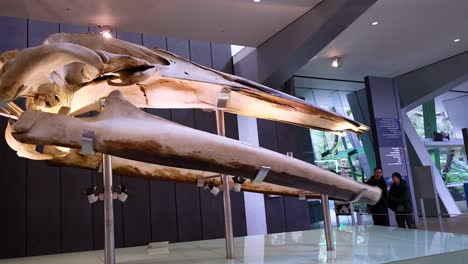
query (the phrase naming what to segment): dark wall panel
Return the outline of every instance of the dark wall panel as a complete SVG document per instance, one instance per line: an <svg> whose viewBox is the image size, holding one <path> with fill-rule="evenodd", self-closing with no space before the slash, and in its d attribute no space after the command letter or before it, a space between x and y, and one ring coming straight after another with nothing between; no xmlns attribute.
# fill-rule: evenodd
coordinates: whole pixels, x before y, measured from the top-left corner
<svg viewBox="0 0 468 264"><path fill-rule="evenodd" d="M308 205L306 200L300 200L294 197L283 197L284 212L287 232L302 230L306 230L310 228L309 219ZM303 158L303 145L300 141L303 130L292 125L281 123L275 123L277 132L278 152L285 154L289 151L293 153L294 158L301 159Z"/></svg>
<svg viewBox="0 0 468 264"><path fill-rule="evenodd" d="M87 26L83 26L66 24L60 24L60 32L67 33L87 33L89 29Z"/></svg>
<svg viewBox="0 0 468 264"><path fill-rule="evenodd" d="M195 185L178 183L176 186L176 202L177 212L178 234L178 241L202 240L203 236L201 214L199 188ZM185 126L194 127L194 111L192 110L180 109L182 110L172 110L172 121L176 122Z"/></svg>
<svg viewBox="0 0 468 264"><path fill-rule="evenodd" d="M286 232L286 224L284 208L283 201L283 197L271 197L265 196L265 206L267 226L267 232L271 233ZM257 119L258 132L259 140L259 145L264 148L274 151L278 151L278 145L276 131L276 126L275 122L261 119Z"/></svg>
<svg viewBox="0 0 468 264"><path fill-rule="evenodd" d="M86 196L82 194L83 191L92 186L92 171L88 170L73 168L61 167L61 229L62 237L61 244L62 252L70 252L92 250L93 248L93 226L92 205L89 204Z"/></svg>
<svg viewBox="0 0 468 264"><path fill-rule="evenodd" d="M192 184L176 184L176 200L177 212L178 234L178 240L182 241L199 240L203 238L199 191L198 187ZM167 46L168 50L188 59L190 58L190 51L189 42L190 41L167 37ZM180 124L191 127L195 127L194 118L194 110L184 110L172 110L172 120Z"/></svg>
<svg viewBox="0 0 468 264"><path fill-rule="evenodd" d="M269 234L274 233L286 232L286 222L284 208L284 204L283 197L272 197L265 195L265 206L267 226L267 231Z"/></svg>
<svg viewBox="0 0 468 264"><path fill-rule="evenodd" d="M231 191L231 206L232 214L233 232L234 236L238 237L241 236L246 236L247 234L246 218L245 211L244 197L243 192L237 192Z"/></svg>
<svg viewBox="0 0 468 264"><path fill-rule="evenodd" d="M27 223L27 251L28 255L38 255L58 253L61 252L61 216L60 207L61 200L60 193L60 169L57 167L50 167L43 161L34 161L28 160L28 164L27 169L28 173L27 212L28 216Z"/></svg>
<svg viewBox="0 0 468 264"><path fill-rule="evenodd" d="M212 55L213 61L213 69L215 69L226 73L233 74L233 66L231 52L231 48L229 44L223 44L211 43L211 47L213 56Z"/></svg>
<svg viewBox="0 0 468 264"><path fill-rule="evenodd" d="M193 41L189 41L190 47L190 60L198 64L211 68L212 66L211 47L209 42Z"/></svg>
<svg viewBox="0 0 468 264"><path fill-rule="evenodd" d="M145 47L152 48L156 48L167 49L167 42L166 37L162 36L151 35L147 34L143 34L143 44Z"/></svg>
<svg viewBox="0 0 468 264"><path fill-rule="evenodd" d="M129 42L134 43L140 45L142 45L142 34L140 33L131 32L121 31L117 31L116 34L116 38Z"/></svg>
<svg viewBox="0 0 468 264"><path fill-rule="evenodd" d="M18 49L22 49L27 47L28 41L27 42L28 21L25 19L6 17L0 16L0 31L2 34L2 36L9 36L7 37L3 37L0 43L1 52Z"/></svg>
<svg viewBox="0 0 468 264"><path fill-rule="evenodd" d="M22 257L26 255L26 202L27 180L27 164L26 160L22 158L18 158L15 152L9 148L3 136L0 136L0 157L1 161L0 172L0 186L2 186L2 194L7 200L0 204L0 210L3 214L0 218L0 237L3 237L0 241L0 258ZM27 44L27 20L14 18L0 17L0 35L5 36L0 42L0 53L10 50L26 48ZM5 118L0 118L0 128L5 129L7 122Z"/></svg>
<svg viewBox="0 0 468 264"><path fill-rule="evenodd" d="M128 199L123 204L123 215L124 237L124 246L128 247L144 245L148 244L151 240L151 229L150 208L149 181L145 179L125 177L122 177L122 184L128 189L129 193ZM116 200L116 203L121 203L120 201Z"/></svg>
<svg viewBox="0 0 468 264"><path fill-rule="evenodd" d="M167 37L167 50L187 59L190 59L190 54L189 41L171 37Z"/></svg>
<svg viewBox="0 0 468 264"><path fill-rule="evenodd" d="M0 209L2 217L0 217L0 235L2 238L0 241L0 258L21 257L26 255L26 211L27 171L26 160L22 158L18 158L15 152L9 148L4 137L0 137L0 157L1 161L0 172L0 186L2 186L2 194L6 200L0 204ZM0 128L6 128L7 120L3 118L0 121Z"/></svg>
<svg viewBox="0 0 468 264"><path fill-rule="evenodd" d="M42 45L43 41L49 36L51 35L59 32L59 25L58 23L54 23L41 21L29 20L28 44L28 47L32 47Z"/></svg>
<svg viewBox="0 0 468 264"><path fill-rule="evenodd" d="M299 231L306 230L310 229L310 219L308 206L308 202L305 200L300 200L295 197L283 197L285 219L286 225L286 232Z"/></svg>

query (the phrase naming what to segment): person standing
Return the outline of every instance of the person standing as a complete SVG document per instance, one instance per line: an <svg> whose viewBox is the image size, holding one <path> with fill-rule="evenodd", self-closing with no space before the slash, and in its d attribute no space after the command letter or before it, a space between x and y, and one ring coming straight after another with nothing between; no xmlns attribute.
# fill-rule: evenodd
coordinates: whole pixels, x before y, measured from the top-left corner
<svg viewBox="0 0 468 264"><path fill-rule="evenodd" d="M387 195L387 186L383 176L382 168L378 167L374 169L374 174L366 183L366 184L378 187L382 190L382 194L380 200L374 205L368 205L368 209L370 210L375 225L385 226L389 226L388 208Z"/></svg>
<svg viewBox="0 0 468 264"><path fill-rule="evenodd" d="M397 172L392 174L392 178L393 184L391 185L388 197L389 204L389 208L396 213L395 217L399 228L406 228L406 226L411 229L415 229L416 227L412 213L412 208L410 192L408 185L406 181L402 179L401 175Z"/></svg>

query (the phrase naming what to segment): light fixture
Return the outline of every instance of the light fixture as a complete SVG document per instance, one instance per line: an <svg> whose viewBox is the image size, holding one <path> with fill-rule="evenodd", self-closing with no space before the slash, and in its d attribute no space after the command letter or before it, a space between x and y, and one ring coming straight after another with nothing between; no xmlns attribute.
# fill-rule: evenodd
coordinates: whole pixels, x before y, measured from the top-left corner
<svg viewBox="0 0 468 264"><path fill-rule="evenodd" d="M121 202L125 202L128 197L128 190L125 186L121 185L119 185L119 189L120 189L117 198L118 196L118 198Z"/></svg>
<svg viewBox="0 0 468 264"><path fill-rule="evenodd" d="M99 196L96 195L97 186L92 186L94 187L91 187L86 190L86 194L88 199L88 201L90 204L94 203L99 200Z"/></svg>
<svg viewBox="0 0 468 264"><path fill-rule="evenodd" d="M242 185L246 180L246 179L239 177L236 176L232 178L233 182L235 183L233 188L235 192L239 192L241 191L241 187Z"/></svg>
<svg viewBox="0 0 468 264"><path fill-rule="evenodd" d="M220 191L218 187L216 187L214 181L211 181L207 186L212 194L215 196L218 195L219 191Z"/></svg>
<svg viewBox="0 0 468 264"><path fill-rule="evenodd" d="M109 39L113 37L112 34L112 29L108 26L97 26L101 29L100 34L105 38Z"/></svg>
<svg viewBox="0 0 468 264"><path fill-rule="evenodd" d="M108 39L112 38L112 35L110 30L106 30L102 32L103 37L108 38Z"/></svg>
<svg viewBox="0 0 468 264"><path fill-rule="evenodd" d="M254 0L255 3L261 2L261 0Z"/></svg>
<svg viewBox="0 0 468 264"><path fill-rule="evenodd" d="M341 66L342 65L341 58L342 57L334 57L332 61L332 67L337 68Z"/></svg>
<svg viewBox="0 0 468 264"><path fill-rule="evenodd" d="M379 24L379 22L375 21L370 24L373 26L375 26Z"/></svg>
<svg viewBox="0 0 468 264"><path fill-rule="evenodd" d="M460 42L460 39L458 38L454 40L455 43Z"/></svg>

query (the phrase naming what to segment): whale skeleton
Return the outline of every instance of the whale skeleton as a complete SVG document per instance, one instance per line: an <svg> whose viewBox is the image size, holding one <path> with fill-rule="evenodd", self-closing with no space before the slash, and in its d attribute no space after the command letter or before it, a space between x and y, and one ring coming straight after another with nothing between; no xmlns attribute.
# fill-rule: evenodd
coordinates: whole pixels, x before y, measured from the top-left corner
<svg viewBox="0 0 468 264"><path fill-rule="evenodd" d="M131 177L143 178L151 180L158 180L185 183L197 184L200 179L203 181L203 185L205 186L212 182L218 187L222 184L219 173L165 166L121 158L112 156L112 168L115 173L119 175L123 175ZM271 195L278 195L294 197L303 197L309 199L320 199L319 194L298 189L263 182L259 183L253 183L248 178L241 186L242 191L256 192ZM49 164L56 166L75 167L99 171L102 163L102 156L98 153L94 155L87 155L76 149L72 149L69 153L64 156L55 158L49 161ZM230 186L234 186L235 182L229 176Z"/></svg>
<svg viewBox="0 0 468 264"><path fill-rule="evenodd" d="M147 48L115 39L106 39L96 34L61 34L49 36L41 46L3 53L0 57L0 115L19 120L14 124L10 121L5 133L6 141L21 157L46 160L71 166L81 166L71 158L72 151L68 148L80 148L79 139L84 130L90 130L96 133L97 151L122 158L128 168L159 166L169 166L176 170L187 170L228 174L251 179L262 165L272 166L265 180L267 187L249 182L250 189L265 192L269 187L284 188L289 187L294 194L304 192L311 195L315 192L346 200L352 199L366 189L361 201L369 203L376 203L380 197L380 190L325 171L299 160L233 140L187 128L142 112L137 108L176 108L221 109L227 112L282 122L337 133L347 131L361 133L369 128L362 124L310 104L297 98L248 80L198 65L166 51ZM106 98L108 102L102 113L92 118L77 118L81 114L101 110L101 101ZM26 98L26 113L14 104L13 100L22 97ZM35 151L38 144L47 145L50 151L42 153ZM151 178L157 178L159 174L154 171ZM218 99L227 96L221 105ZM141 171L135 176L146 177Z"/></svg>
<svg viewBox="0 0 468 264"><path fill-rule="evenodd" d="M361 201L368 203L374 203L378 201L381 193L379 188L371 188L352 180L318 168L308 163L279 153L231 139L186 127L153 115L146 113L124 99L120 91L113 91L106 100L104 110L94 117L80 118L43 112L35 110L28 110L23 113L13 126L13 137L17 140L24 143L58 146L70 148L80 148L82 144L82 138L86 131L94 131L94 149L98 152L128 159L168 166L199 170L203 170L245 178L254 179L262 164L270 167L268 175L263 181L271 183L329 195L340 199L351 200L366 187L368 191L362 196Z"/></svg>

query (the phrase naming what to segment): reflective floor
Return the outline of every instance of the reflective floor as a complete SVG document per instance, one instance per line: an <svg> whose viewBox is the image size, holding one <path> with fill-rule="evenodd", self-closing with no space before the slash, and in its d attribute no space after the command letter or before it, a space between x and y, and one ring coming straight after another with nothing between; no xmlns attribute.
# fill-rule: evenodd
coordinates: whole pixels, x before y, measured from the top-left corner
<svg viewBox="0 0 468 264"><path fill-rule="evenodd" d="M468 235L445 233L417 230L410 230L370 226L346 227L334 230L336 241L336 251L331 253L326 252L325 239L323 230L315 230L235 238L236 260L229 261L225 259L224 239L178 243L172 244L150 255L146 247L137 247L120 249L116 250L117 263L168 263L189 264L204 263L247 263L251 264L284 263L383 263L445 253L468 249ZM14 259L1 260L0 264L9 263L22 263L26 264L41 263L56 264L54 263L79 264L88 263L92 264L103 263L103 251L98 251L85 252Z"/></svg>

